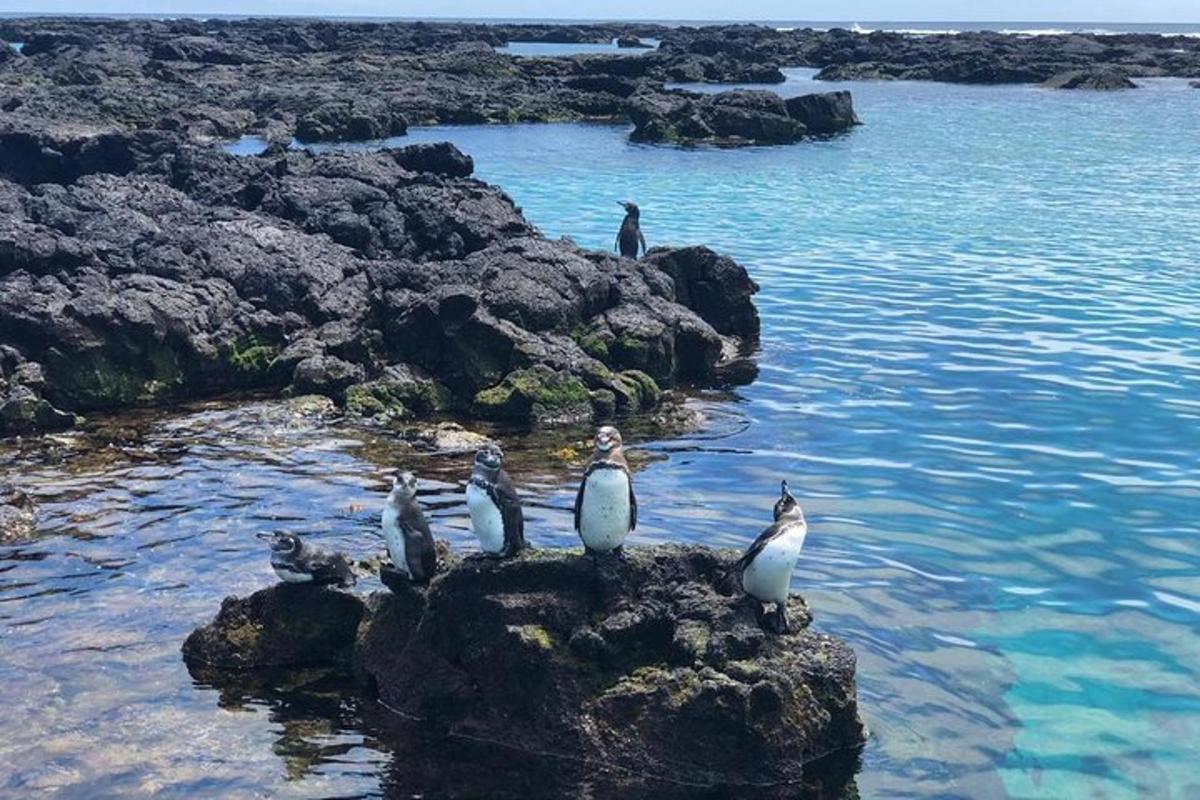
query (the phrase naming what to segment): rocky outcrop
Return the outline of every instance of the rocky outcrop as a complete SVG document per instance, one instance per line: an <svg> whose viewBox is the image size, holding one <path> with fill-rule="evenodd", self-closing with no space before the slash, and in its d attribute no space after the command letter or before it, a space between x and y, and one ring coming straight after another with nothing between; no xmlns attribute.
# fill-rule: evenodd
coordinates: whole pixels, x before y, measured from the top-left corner
<svg viewBox="0 0 1200 800"><path fill-rule="evenodd" d="M1200 42L1193 37L1150 34L1103 35L1079 33L1056 35L1023 36L984 31L950 34L916 35L878 31L866 33L842 29L781 31L761 26L731 26L673 29L663 34L658 54L665 59L694 55L724 58L749 63L821 68L818 79L829 80L889 79L922 80L962 83L1041 83L1056 74L1071 70L1121 69L1135 77L1166 75L1190 77L1200 74Z"/></svg>
<svg viewBox="0 0 1200 800"><path fill-rule="evenodd" d="M839 133L859 124L848 92L808 95L784 100L774 93L764 91L738 90L708 95L684 93L638 95L631 99L628 109L635 127L631 136L635 141L667 142L685 145L706 144L724 146L747 144L763 145L792 143L810 135Z"/></svg>
<svg viewBox="0 0 1200 800"><path fill-rule="evenodd" d="M243 600L227 599L215 621L191 634L183 648L188 660L201 668L324 663L349 664L383 705L428 730L537 755L602 763L607 767L694 785L778 784L805 779L807 765L833 752L856 749L864 738L856 702L854 653L839 639L809 629L810 613L798 596L790 604L796 632L781 638L764 634L748 601L723 596L715 588L736 554L676 546L629 549L626 559L595 559L567 551L530 551L515 560L454 559L423 594L397 583L396 591L362 599L329 590L275 586Z"/></svg>
<svg viewBox="0 0 1200 800"><path fill-rule="evenodd" d="M503 192L469 177L471 159L445 143L369 153L318 155L275 147L257 157L239 158L189 145L169 133L107 134L103 145L43 134L35 152L45 163L0 160L0 412L0 433L70 425L76 413L247 389L329 394L354 414L391 423L448 410L525 423L583 419L645 409L664 385L711 382L731 342L753 342L759 334L751 279L731 261L721 267L728 308L720 311L711 295L687 289L692 281L706 282L714 255L638 262L541 239Z"/></svg>
<svg viewBox="0 0 1200 800"><path fill-rule="evenodd" d="M1101 69L1099 70L1073 70L1054 75L1042 84L1045 88L1054 89L1075 89L1109 91L1137 88L1126 72L1119 69Z"/></svg>

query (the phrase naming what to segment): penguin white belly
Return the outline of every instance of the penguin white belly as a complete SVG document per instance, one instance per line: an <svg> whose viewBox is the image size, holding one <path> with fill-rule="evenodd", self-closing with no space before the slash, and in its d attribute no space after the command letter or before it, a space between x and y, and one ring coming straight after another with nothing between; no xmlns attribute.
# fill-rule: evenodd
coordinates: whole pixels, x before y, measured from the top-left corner
<svg viewBox="0 0 1200 800"><path fill-rule="evenodd" d="M594 470L587 480L580 515L579 533L586 547L592 551L606 552L621 546L629 531L631 511L629 495L629 478L623 469L602 468Z"/></svg>
<svg viewBox="0 0 1200 800"><path fill-rule="evenodd" d="M502 553L505 540L503 519L499 509L485 490L469 482L466 491L467 501L473 532L480 541L482 549L489 553Z"/></svg>
<svg viewBox="0 0 1200 800"><path fill-rule="evenodd" d="M277 561L272 558L272 566L276 574L282 581L290 583L303 583L312 582L314 578L310 573L302 571L297 571L290 562Z"/></svg>
<svg viewBox="0 0 1200 800"><path fill-rule="evenodd" d="M382 529L390 559L395 568L407 574L411 574L407 560L405 538L399 522L399 512L390 503L383 509L382 520Z"/></svg>
<svg viewBox="0 0 1200 800"><path fill-rule="evenodd" d="M803 528L795 532L787 532L768 543L763 549L743 571L742 579L743 587L748 594L763 602L786 603L789 592L791 576L802 549L806 532Z"/></svg>

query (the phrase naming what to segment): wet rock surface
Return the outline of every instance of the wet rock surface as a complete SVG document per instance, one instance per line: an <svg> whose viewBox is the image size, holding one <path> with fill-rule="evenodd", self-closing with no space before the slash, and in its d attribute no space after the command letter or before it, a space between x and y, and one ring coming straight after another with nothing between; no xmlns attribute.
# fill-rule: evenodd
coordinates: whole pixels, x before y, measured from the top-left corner
<svg viewBox="0 0 1200 800"><path fill-rule="evenodd" d="M801 598L791 598L794 633L780 638L763 633L749 601L720 595L715 587L736 554L678 546L629 549L626 559L593 559L574 552L534 550L508 562L481 558L453 559L424 594L402 584L365 598L306 587L274 586L243 600L227 599L215 621L191 634L183 650L196 669L286 666L290 657L309 667L316 660L348 665L384 706L426 732L463 738L537 756L582 761L695 786L776 784L811 779L810 765L832 753L856 750L864 734L857 712L854 654L844 642L809 629L810 614Z"/></svg>
<svg viewBox="0 0 1200 800"><path fill-rule="evenodd" d="M35 532L37 520L37 510L33 500L23 491L8 483L0 483L0 542L27 538Z"/></svg>
<svg viewBox="0 0 1200 800"><path fill-rule="evenodd" d="M1076 89L1106 91L1112 91L1137 88L1125 70L1113 68L1105 69L1073 70L1054 75L1042 84L1045 88L1056 89Z"/></svg>

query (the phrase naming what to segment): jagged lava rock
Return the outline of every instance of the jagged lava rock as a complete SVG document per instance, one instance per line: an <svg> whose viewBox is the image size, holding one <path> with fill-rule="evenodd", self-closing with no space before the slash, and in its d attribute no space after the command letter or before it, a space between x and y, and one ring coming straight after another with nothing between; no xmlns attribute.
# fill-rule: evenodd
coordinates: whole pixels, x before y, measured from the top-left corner
<svg viewBox="0 0 1200 800"><path fill-rule="evenodd" d="M849 92L807 95L785 100L775 93L761 90L735 90L708 95L682 92L638 94L628 101L628 113L635 126L631 139L644 142L666 142L686 145L707 144L723 146L746 144L770 145L791 143L812 135L826 135L848 130L859 123Z"/></svg>
<svg viewBox="0 0 1200 800"><path fill-rule="evenodd" d="M351 635L328 626L327 592L316 590L309 601L280 603L281 592L295 598L294 587L272 587L244 601L227 600L217 621L190 636L184 654L243 666L265 657L272 666L280 665L280 654L327 654L337 664L348 660L386 706L436 732L553 756L697 784L772 784L802 780L807 764L830 753L859 747L865 734L857 710L854 653L843 641L810 629L811 616L799 596L790 601L796 632L781 638L763 633L749 600L721 595L716 586L737 555L701 548L671 545L626 549L626 557L594 559L566 550L532 550L510 561L470 557L451 561L424 594L397 584L397 592L374 594L363 603L346 594L337 604L364 609L361 624L345 613ZM227 649L249 628L247 653L234 657ZM258 644L269 635L277 638L269 652ZM290 631L302 631L302 642L286 641ZM266 609L273 615L256 619L253 609Z"/></svg>
<svg viewBox="0 0 1200 800"><path fill-rule="evenodd" d="M756 324L729 330L724 316L756 321L753 280L731 261L722 272L729 309L718 314L704 293L685 290L693 267L702 276L706 260L687 257L669 271L656 260L632 261L541 238L504 192L470 177L471 159L447 143L367 153L312 154L273 147L257 157L240 158L190 144L164 131L105 135L106 143L47 132L22 144L36 160L0 160L0 434L69 426L77 413L248 389L328 394L355 414L392 420L456 410L520 424L579 419L647 408L627 391L629 370L641 371L657 384L636 398L658 397L659 385L711 382L732 338L757 337Z"/></svg>

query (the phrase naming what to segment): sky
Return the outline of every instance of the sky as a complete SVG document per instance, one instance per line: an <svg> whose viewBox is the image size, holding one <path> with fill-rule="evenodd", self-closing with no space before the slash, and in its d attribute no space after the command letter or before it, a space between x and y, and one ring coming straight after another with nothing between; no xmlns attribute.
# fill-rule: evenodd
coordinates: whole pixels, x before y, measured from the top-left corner
<svg viewBox="0 0 1200 800"><path fill-rule="evenodd" d="M61 13L128 13L182 15L225 14L248 15L262 14L463 18L517 18L705 20L910 21L1035 21L1200 23L1200 0L943 0L741 0L735 4L725 0L491 0L259 0L0 0L0 12Z"/></svg>

